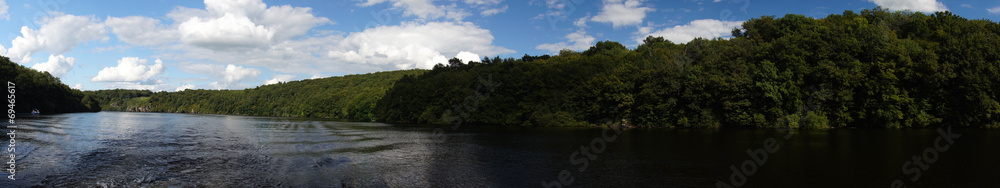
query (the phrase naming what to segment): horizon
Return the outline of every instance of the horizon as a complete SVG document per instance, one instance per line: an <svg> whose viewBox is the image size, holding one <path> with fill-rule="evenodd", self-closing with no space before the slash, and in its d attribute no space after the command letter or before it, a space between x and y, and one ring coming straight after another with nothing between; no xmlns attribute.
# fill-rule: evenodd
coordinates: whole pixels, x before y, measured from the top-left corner
<svg viewBox="0 0 1000 188"><path fill-rule="evenodd" d="M106 1L99 3L62 0L24 1L0 0L0 24L8 33L0 43L0 54L23 66L50 73L71 87L82 90L133 89L156 91L177 91L185 89L246 89L274 83L396 70L429 69L454 57L467 62L495 56L519 58L523 55L558 54L558 50L584 51L599 41L617 41L632 49L648 36L661 36L675 43L685 43L695 38L729 38L731 30L749 19L772 15L798 14L817 19L851 10L856 12L881 6L891 11L912 11L930 14L936 11L948 11L971 20L1000 18L1000 3L982 0L952 1L863 0L822 2L726 0L688 0L677 2L656 2L645 0L532 0L526 1L480 0L445 1L357 0L336 2L318 1L274 1L246 0L242 2L217 1L157 2Z"/></svg>

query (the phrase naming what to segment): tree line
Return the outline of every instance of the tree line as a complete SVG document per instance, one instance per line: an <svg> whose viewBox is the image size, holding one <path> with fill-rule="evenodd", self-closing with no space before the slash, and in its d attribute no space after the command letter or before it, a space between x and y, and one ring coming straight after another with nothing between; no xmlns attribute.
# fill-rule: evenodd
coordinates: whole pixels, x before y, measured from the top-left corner
<svg viewBox="0 0 1000 188"><path fill-rule="evenodd" d="M783 17L767 16L752 19L732 31L732 38L698 39L680 45L659 37L648 37L634 50L616 42L602 41L582 53L565 50L554 56L544 58L527 56L519 60L494 58L468 64L454 63L440 65L423 75L403 77L377 104L376 115L380 121L392 122L448 124L458 121L470 123L533 126L580 126L623 121L641 127L750 128L921 127L951 126L968 127L1000 127L1000 104L997 99L1000 91L1000 24L987 20L969 20L946 11L932 14L892 11L876 8L855 12L850 10L818 19L789 13ZM486 98L474 100L478 109L457 113L471 96L484 96L480 90L484 78L496 83Z"/></svg>
<svg viewBox="0 0 1000 188"><path fill-rule="evenodd" d="M51 75L47 72L43 72L19 65L13 62L7 57L0 56L0 81L4 82L5 109L13 109L15 113L29 113L36 109L45 114L54 113L83 112L96 112L101 110L99 103L97 100L77 89L73 89L62 83L60 79ZM14 83L13 106L8 98L10 94L6 86L8 82Z"/></svg>
<svg viewBox="0 0 1000 188"><path fill-rule="evenodd" d="M101 104L106 110L181 113L199 113L291 117L322 118L357 120L373 120L375 103L384 95L384 91L391 87L396 80L406 75L421 74L427 70L401 70L393 71L295 81L261 86L254 88L239 90L206 90L202 89L173 92L153 92L146 90L111 90L87 91L102 103Z"/></svg>

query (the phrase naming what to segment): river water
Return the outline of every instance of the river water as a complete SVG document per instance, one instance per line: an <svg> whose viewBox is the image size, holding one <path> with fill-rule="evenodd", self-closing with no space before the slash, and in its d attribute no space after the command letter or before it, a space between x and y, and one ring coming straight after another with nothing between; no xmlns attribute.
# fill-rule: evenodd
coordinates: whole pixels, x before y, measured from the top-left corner
<svg viewBox="0 0 1000 188"><path fill-rule="evenodd" d="M450 126L437 127L287 118L150 113L101 112L16 117L15 180L6 179L10 174L4 165L0 187L396 187L540 187L544 185L570 187L740 187L889 187L894 180L908 187L996 187L1000 161L1000 130L952 129L888 130L859 130L845 129L810 131L746 130L635 129L622 131L587 128L542 128L461 126L455 129ZM3 136L2 159L9 161L9 137Z"/></svg>

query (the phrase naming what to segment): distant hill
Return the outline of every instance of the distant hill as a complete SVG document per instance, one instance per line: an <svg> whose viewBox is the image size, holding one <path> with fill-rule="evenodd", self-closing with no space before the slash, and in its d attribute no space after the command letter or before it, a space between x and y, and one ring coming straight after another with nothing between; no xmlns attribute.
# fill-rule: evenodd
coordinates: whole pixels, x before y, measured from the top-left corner
<svg viewBox="0 0 1000 188"><path fill-rule="evenodd" d="M238 115L328 118L358 120L370 120L375 117L373 112L375 104L396 81L404 76L423 74L427 70L402 70L396 71L382 72L296 81L262 86L250 89L238 90L188 90L176 92L151 92L147 90L110 90L88 91L106 110L123 111L227 114Z"/></svg>
<svg viewBox="0 0 1000 188"><path fill-rule="evenodd" d="M83 112L95 112L101 110L96 100L90 97L79 90L71 88L60 81L60 79L53 76L47 72L42 72L22 66L10 61L8 57L0 56L0 80L3 84L3 103L4 109L10 109L8 82L13 83L15 93L13 93L14 99L14 103L13 108L16 113L30 113L32 109L37 109L43 114L58 113Z"/></svg>

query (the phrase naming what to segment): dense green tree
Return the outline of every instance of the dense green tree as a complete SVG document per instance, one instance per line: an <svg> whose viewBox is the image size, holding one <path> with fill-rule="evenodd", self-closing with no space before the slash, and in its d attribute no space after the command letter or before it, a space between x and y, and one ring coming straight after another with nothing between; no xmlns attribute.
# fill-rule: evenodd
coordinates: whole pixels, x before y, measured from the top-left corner
<svg viewBox="0 0 1000 188"><path fill-rule="evenodd" d="M526 55L520 59L484 59L485 64L474 66L438 66L427 74L401 79L378 103L376 113L380 120L393 122L436 123L470 123L539 126L569 126L624 121L637 126L724 127L778 127L817 128L844 127L929 127L949 125L968 127L1000 127L1000 102L997 97L1000 81L1000 25L988 20L968 20L946 11L928 15L917 12L899 12L876 8L858 12L848 11L818 19L792 14L781 17L767 16L751 19L732 32L733 38L697 39L678 45L659 37L648 37L633 50L613 41L602 41L582 53L564 50L549 59ZM489 78L499 86L486 92L482 91L483 78Z"/></svg>
<svg viewBox="0 0 1000 188"><path fill-rule="evenodd" d="M186 113L203 113L266 116L328 118L354 120L372 120L375 116L374 112L376 103L393 84L396 80L424 73L425 69L394 71L296 81L260 86L255 88L240 90L189 90L174 92L151 92L147 90L111 90L89 91L89 95L98 100L105 109L117 111L136 111Z"/></svg>
<svg viewBox="0 0 1000 188"><path fill-rule="evenodd" d="M8 106L11 103L5 98L5 109L14 109L15 113L30 113L34 108L43 113L95 112L101 110L97 100L76 89L73 89L61 82L59 78L53 76L47 72L42 72L22 66L10 61L8 57L0 56L0 79L4 84L4 95L9 97L8 82L13 83L14 89L14 105Z"/></svg>

